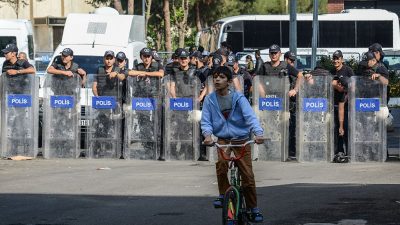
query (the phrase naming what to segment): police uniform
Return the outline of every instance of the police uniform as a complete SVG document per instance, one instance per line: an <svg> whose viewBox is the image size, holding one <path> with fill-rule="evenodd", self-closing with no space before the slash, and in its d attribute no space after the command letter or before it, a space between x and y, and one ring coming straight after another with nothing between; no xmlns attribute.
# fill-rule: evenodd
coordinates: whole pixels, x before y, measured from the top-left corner
<svg viewBox="0 0 400 225"><path fill-rule="evenodd" d="M112 78L107 74L106 75L106 70L105 66L100 66L97 71L95 79L97 83L97 88L99 97L100 96L113 96L117 97L118 102L122 102L122 94L123 90L124 82L119 80L117 76ZM111 71L114 72L120 73L121 69L114 65Z"/></svg>
<svg viewBox="0 0 400 225"><path fill-rule="evenodd" d="M98 96L112 96L116 97L117 107L111 111L105 110L99 110L97 116L94 126L95 128L95 138L110 138L110 135L114 136L113 132L116 126L123 130L122 117L123 119L122 110L123 93L125 82L119 79L118 76L111 78L109 74L106 73L106 68L103 64L103 66L99 66L95 77L95 81L97 82L97 90ZM104 149L101 149L101 143L96 142L96 146L94 147L95 153L99 154ZM114 64L112 67L111 72L121 73L121 69ZM115 57L114 52L110 51L106 51L104 57L109 56ZM116 138L120 138L119 143L123 145L124 135L120 135ZM123 152L123 147L117 146L122 149L115 151L119 154ZM110 114L116 115L120 115L120 120L116 119L116 117L112 117ZM123 154L121 154L120 158L123 158Z"/></svg>
<svg viewBox="0 0 400 225"><path fill-rule="evenodd" d="M159 106L163 104L157 104L156 110L158 110L158 113L140 113L136 114L140 132L138 137L143 140L142 145L145 151L143 154L147 154L150 152L154 152L154 146L153 142L147 142L145 141L152 137L157 137L158 146L160 146L160 154L162 154L162 139L161 135L162 115L161 117L162 110ZM141 77L139 76L133 76L128 79L133 79L132 86L128 87L132 92L132 97L156 98L161 101L160 94L161 94L160 77L146 76ZM132 70L140 71L153 72L157 72L163 69L160 63L154 60L147 69L144 64L140 63L134 66ZM154 120L158 120L157 122L159 125L157 130L154 129ZM158 156L152 156L151 154L150 158L153 159ZM147 158L145 157L149 157L144 155L139 157Z"/></svg>
<svg viewBox="0 0 400 225"><path fill-rule="evenodd" d="M351 76L355 76L353 70L348 65L343 64L340 70L333 69L331 72L333 76L333 80L336 80L342 84L345 88L345 92L340 92L334 89L334 130L335 128L334 135L334 144L335 142L334 151L335 155L339 153L345 153L344 146L348 149L348 103L347 98L348 98L346 90ZM339 135L339 125L340 127L339 120L339 103L344 103L344 122L343 120L344 135L342 136ZM342 51L338 50L333 53L333 57L343 58Z"/></svg>
<svg viewBox="0 0 400 225"><path fill-rule="evenodd" d="M31 80L26 75L28 74L22 74L10 75L6 74L7 83L8 85L7 89L9 93L18 94L30 94ZM11 69L13 70L17 70L26 69L32 67L33 67L28 61L24 60L17 60L14 64L12 63L8 60L7 60L3 63L2 72L3 73L4 73Z"/></svg>
<svg viewBox="0 0 400 225"><path fill-rule="evenodd" d="M271 62L264 63L261 73L261 75L274 76L288 76L290 84L290 90L294 89L297 80L297 76L299 72L296 68L290 65L286 62L282 61L278 66L272 66ZM296 100L296 96L292 96L294 97L290 97L289 108L290 113L289 126L289 156L295 156L296 152ZM270 52L280 52L280 48L276 45L272 45L270 48Z"/></svg>
<svg viewBox="0 0 400 225"><path fill-rule="evenodd" d="M78 87L80 82L77 85L77 81L81 81L80 80L80 76L78 74L77 70L79 69L79 65L76 63L72 62L70 67L67 69L64 64L56 62L55 61L52 65L55 69L65 71L71 71L74 75L71 77L63 75L52 75L52 82L51 86L52 90L54 93L54 95L73 95L75 92L76 87Z"/></svg>
<svg viewBox="0 0 400 225"><path fill-rule="evenodd" d="M182 69L181 66L173 68L172 72L169 76L170 82L175 84L175 90L176 98L193 98L195 93L193 84L198 80L195 74L196 69L190 66L190 62L187 70ZM171 136L175 137L178 141L187 138L188 134L193 134L193 130L192 126L181 126L184 124L188 124L188 122L192 113L188 111L188 113L176 113L172 114L170 119L172 125L171 130L164 132L172 132ZM183 144L178 153L176 152L177 155L172 155L175 152L171 151L171 159L172 158L181 158L182 154L187 157L184 159L192 159L187 156L191 156L194 148L198 148L191 145ZM177 56L180 57L189 57L189 53L185 50L181 50Z"/></svg>

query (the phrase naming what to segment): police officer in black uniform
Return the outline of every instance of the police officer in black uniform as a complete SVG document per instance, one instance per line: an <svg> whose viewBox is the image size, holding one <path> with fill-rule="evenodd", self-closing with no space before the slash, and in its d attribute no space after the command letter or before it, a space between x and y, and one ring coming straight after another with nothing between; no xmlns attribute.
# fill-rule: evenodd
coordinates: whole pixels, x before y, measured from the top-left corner
<svg viewBox="0 0 400 225"><path fill-rule="evenodd" d="M363 59L363 63L360 63L363 65L362 70L362 75L367 76L371 79L373 80L377 80L378 81L384 85L388 85L389 81L388 82L389 74L389 73L386 67L381 63L380 64L378 60L373 52L368 52L364 54Z"/></svg>
<svg viewBox="0 0 400 225"><path fill-rule="evenodd" d="M15 44L8 44L2 51L6 60L4 62L2 68L2 79L3 85L6 89L9 94L31 94L32 77L27 75L34 75L35 71L34 67L26 60L17 60L18 49ZM20 136L26 135L26 131L22 129L25 123L17 118L24 118L26 115L25 111L15 110L11 117L16 118L12 120L9 120L10 126L12 130L9 131L10 134ZM19 146L25 146L26 143L22 143L17 140L10 143L12 146L10 150L12 155L19 154Z"/></svg>
<svg viewBox="0 0 400 225"><path fill-rule="evenodd" d="M179 55L182 50L186 50L182 48L177 48L174 52L171 57L172 61L169 63L165 65L165 67L164 72L165 70L165 75L172 74L174 68L178 68L180 66L179 59L178 55Z"/></svg>
<svg viewBox="0 0 400 225"><path fill-rule="evenodd" d="M132 84L134 86L129 88L133 90L132 97L158 98L161 93L161 87L160 80L164 75L164 71L162 67L161 63L154 59L154 51L146 47L140 51L140 57L142 62L136 65L130 70L128 74L136 79ZM161 150L160 159L163 159L161 131L162 119L161 115L162 111L158 106L156 110L160 110L158 114L160 116L158 117L159 130L158 134L153 134L153 124L150 119L150 115L146 114L138 114L139 117L138 120L141 132L139 136L145 140L154 135L158 135L158 141L160 144ZM144 148L149 149L153 147L152 144L147 146L145 142Z"/></svg>
<svg viewBox="0 0 400 225"><path fill-rule="evenodd" d="M55 95L73 95L74 89L75 91L76 86L74 78L78 76L81 81L81 85L84 86L86 81L86 73L77 63L73 62L73 50L69 48L65 48L60 54L61 54L60 58L56 58L52 65L48 68L47 72L50 74L53 74L51 87Z"/></svg>
<svg viewBox="0 0 400 225"><path fill-rule="evenodd" d="M190 61L191 65L195 66L196 68L195 74L199 79L201 83L200 91L198 101L202 102L204 98L203 94L202 96L201 94L206 86L207 77L208 77L210 69L204 64L203 57L202 53L199 51L194 51L190 56ZM198 160L201 161L206 161L207 159L206 146L200 144L200 156ZM203 134L202 136L200 131L200 133L201 143L204 139Z"/></svg>
<svg viewBox="0 0 400 225"><path fill-rule="evenodd" d="M170 98L185 97L193 97L194 91L192 85L193 81L197 79L195 74L196 68L190 65L190 55L188 51L184 49L179 50L177 56L178 56L179 66L174 68L170 75L170 79L166 85ZM183 116L171 118L172 120L176 121L176 124L183 124L187 123L189 114L187 116ZM181 126L178 135L181 134L187 135L188 133L192 133L192 128L190 127ZM183 146L181 150L185 152L185 155L191 155L186 151L191 151L191 149L185 149Z"/></svg>
<svg viewBox="0 0 400 225"><path fill-rule="evenodd" d="M289 157L295 157L296 155L296 96L300 86L301 81L303 77L302 73L292 66L285 61L280 62L281 51L279 45L274 44L269 47L269 56L272 61L264 63L263 68L261 74L271 76L289 76L290 86L290 90L287 95L290 97L289 108L290 113L289 128Z"/></svg>
<svg viewBox="0 0 400 225"><path fill-rule="evenodd" d="M348 150L348 111L347 90L349 82L351 76L354 76L354 73L352 69L344 63L343 55L340 50L336 50L332 56L334 68L331 72L332 76L333 74L332 86L334 90L334 120L335 126L334 141L335 145L334 149L335 157L334 161L341 162L341 160L347 153L344 149L344 144ZM343 113L343 118L338 117Z"/></svg>
<svg viewBox="0 0 400 225"><path fill-rule="evenodd" d="M105 52L103 60L105 64L98 68L95 79L93 83L92 89L94 96L115 96L118 106L113 112L115 115L120 114L123 119L122 110L122 99L125 81L127 74L121 73L121 70L115 63L116 60L114 51L109 50ZM108 137L108 133L112 126L114 126L114 122L110 118L105 112L100 112L97 118L97 122L96 135L98 139L102 137L106 138ZM124 137L121 135L121 145L122 145ZM116 152L123 152L123 149L119 149L121 150ZM121 154L120 158L123 158L123 154ZM99 149L98 146L96 146L96 149ZM120 122L122 126L122 119Z"/></svg>
<svg viewBox="0 0 400 225"><path fill-rule="evenodd" d="M259 75L262 70L262 69L264 62L261 57L261 55L260 50L256 50L255 52L255 56L256 62L254 70L253 69L250 73L254 74L255 75Z"/></svg>
<svg viewBox="0 0 400 225"><path fill-rule="evenodd" d="M8 44L2 51L3 54L6 60L4 62L2 68L2 73L6 72L7 77L12 77L10 76L18 77L22 77L19 75L34 74L35 74L35 70L33 66L26 60L18 60L17 56L18 52L18 47L14 44ZM15 81L19 80L21 79L15 79Z"/></svg>
<svg viewBox="0 0 400 225"><path fill-rule="evenodd" d="M235 55L232 54L228 56L227 65L231 68L233 76L233 83L235 87L235 90L238 91L242 92L249 101L250 101L250 89L252 86L252 78L249 72L245 69L240 67L238 61L235 56ZM240 80L243 80L243 91L241 85Z"/></svg>

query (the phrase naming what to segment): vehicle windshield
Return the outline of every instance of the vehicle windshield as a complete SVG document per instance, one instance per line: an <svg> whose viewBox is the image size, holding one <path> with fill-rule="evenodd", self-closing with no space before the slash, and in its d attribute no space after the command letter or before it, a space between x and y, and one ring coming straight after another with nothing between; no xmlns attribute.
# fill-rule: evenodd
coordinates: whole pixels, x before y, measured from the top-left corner
<svg viewBox="0 0 400 225"><path fill-rule="evenodd" d="M297 69L302 70L311 70L311 55L297 55ZM321 60L322 57L324 57L324 55L317 55L317 62Z"/></svg>
<svg viewBox="0 0 400 225"><path fill-rule="evenodd" d="M388 64L389 70L400 70L400 55L385 55L385 57L384 57L383 61L387 66Z"/></svg>

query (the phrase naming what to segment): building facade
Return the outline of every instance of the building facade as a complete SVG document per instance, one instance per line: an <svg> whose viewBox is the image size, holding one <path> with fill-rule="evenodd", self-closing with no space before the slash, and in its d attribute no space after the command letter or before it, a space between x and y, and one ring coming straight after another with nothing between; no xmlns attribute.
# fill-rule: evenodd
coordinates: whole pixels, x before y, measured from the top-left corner
<svg viewBox="0 0 400 225"><path fill-rule="evenodd" d="M371 8L376 9L383 9L396 13L400 18L400 1L398 0L328 0L328 13L337 13L345 9L367 9Z"/></svg>
<svg viewBox="0 0 400 225"><path fill-rule="evenodd" d="M58 45L61 42L64 25L66 20L66 16L70 13L90 13L94 11L94 7L83 0L19 0L17 4L0 2L0 19L26 19L31 20L34 27L36 50L38 52L52 52Z"/></svg>

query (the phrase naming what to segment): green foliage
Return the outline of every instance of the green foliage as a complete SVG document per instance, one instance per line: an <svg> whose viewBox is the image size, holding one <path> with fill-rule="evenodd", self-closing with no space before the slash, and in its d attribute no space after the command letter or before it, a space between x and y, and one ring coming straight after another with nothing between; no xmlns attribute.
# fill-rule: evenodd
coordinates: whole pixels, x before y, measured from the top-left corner
<svg viewBox="0 0 400 225"><path fill-rule="evenodd" d="M399 71L390 70L389 73L389 79L390 93L390 97L400 97L400 75Z"/></svg>
<svg viewBox="0 0 400 225"><path fill-rule="evenodd" d="M195 3L198 2L201 14L200 17L203 27L207 27L211 25L219 19L230 16L249 14L287 14L289 11L290 0L190 0L190 7L188 20L188 24L191 30L188 34L191 37L187 37L185 44L187 46L194 44L194 37L196 36L195 15ZM152 0L151 15L147 29L147 36L154 40L157 40L157 36L160 36L160 33L164 34L164 22L162 18L163 8L163 0ZM183 10L181 7L181 0L170 0L171 20L171 27L176 27L176 23L182 19L183 15ZM297 0L297 13L311 13L313 8L313 0ZM113 0L86 0L84 1L96 7L103 5L113 6ZM328 0L319 0L319 13L326 13ZM142 7L136 5L137 3L141 3L141 0L135 0L135 12ZM178 44L178 38L173 38L172 46L176 47ZM174 16L172 9L173 5L177 8ZM126 0L121 0L123 7L125 7Z"/></svg>

